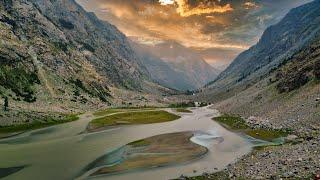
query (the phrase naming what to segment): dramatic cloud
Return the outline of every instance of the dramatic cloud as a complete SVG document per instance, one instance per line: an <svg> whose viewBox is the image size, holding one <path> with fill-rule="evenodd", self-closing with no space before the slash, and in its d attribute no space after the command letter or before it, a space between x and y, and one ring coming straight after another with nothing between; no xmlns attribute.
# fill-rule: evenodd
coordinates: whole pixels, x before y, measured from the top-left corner
<svg viewBox="0 0 320 180"><path fill-rule="evenodd" d="M175 3L175 1L173 0L159 0L160 4L163 5L171 5Z"/></svg>
<svg viewBox="0 0 320 180"><path fill-rule="evenodd" d="M221 59L222 64L230 62L234 56L247 48L257 42L263 31L266 27L277 22L292 8L312 0L213 0L77 0L86 10L95 12L98 17L111 23L117 26L123 33L141 43L152 45L158 43L169 40L173 40L187 47L203 51L210 49L214 52L219 52L222 50L227 53L224 59L220 53L217 57L212 53L206 53L205 58L213 64Z"/></svg>
<svg viewBox="0 0 320 180"><path fill-rule="evenodd" d="M217 3L213 1L207 1L209 2L203 1L201 1L197 2L195 6L192 6L189 2L188 0L175 0L178 6L177 11L182 17L186 17L194 15L198 15L214 13L225 13L229 11L233 11L233 9L230 4L222 5L217 5ZM170 3L172 4L172 0Z"/></svg>

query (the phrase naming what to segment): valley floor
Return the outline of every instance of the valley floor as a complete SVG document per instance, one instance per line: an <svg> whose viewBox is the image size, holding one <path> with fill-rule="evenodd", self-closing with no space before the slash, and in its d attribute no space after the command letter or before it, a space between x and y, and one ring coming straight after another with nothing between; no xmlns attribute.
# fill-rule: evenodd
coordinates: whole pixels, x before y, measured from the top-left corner
<svg viewBox="0 0 320 180"><path fill-rule="evenodd" d="M261 82L230 98L215 104L214 107L221 112L229 114L239 115L246 120L247 124L254 128L283 129L290 130L291 143L287 143L281 146L276 146L255 150L250 154L245 156L235 163L228 166L223 172L216 174L210 174L190 179L281 179L285 178L292 179L315 179L316 174L320 174L320 101L319 97L320 93L320 85L315 82L310 82L309 84L289 93L280 94L276 92L272 86L267 86Z"/></svg>
<svg viewBox="0 0 320 180"><path fill-rule="evenodd" d="M302 120L291 121L290 119L274 121L260 117L253 116L248 118L243 118L247 121L246 123L253 128L285 129L289 129L293 133L287 138L291 138L289 143L279 146L272 146L256 149L251 153L244 156L236 162L227 166L226 169L218 173L210 174L205 173L201 176L186 179L279 179L283 178L296 179L312 179L320 170L320 140L319 121L315 118L311 119L309 117L307 122L302 121L304 116L301 116ZM228 100L214 105L213 108L217 108L222 112L234 114L239 114L245 117L249 115L240 113L243 112L252 112L255 116L258 111L249 110L244 108L249 108L250 106L235 99L233 99L236 103L231 106L225 105L231 102ZM124 113L125 114L134 111L138 112L141 109L107 109L109 110L99 111L94 114L98 117L120 113ZM308 99L303 99L304 106L313 106L311 100L315 101L319 86L309 86L308 92L312 93L307 95ZM186 113L186 117L192 111L178 108L173 112L179 112ZM291 98L302 98L300 93L296 92ZM145 112L149 112L155 111L155 108L147 108ZM268 97L262 90L258 93L262 93L262 97ZM304 110L294 109L290 112L299 112ZM319 107L315 105L310 111L314 111ZM283 118L288 118L289 114L283 114ZM279 103L281 108L281 101L278 101L272 103ZM285 111L282 109L278 108L278 111ZM260 106L262 106L263 102L259 102ZM240 104L242 109L239 110ZM286 99L286 101L290 101L290 99ZM268 104L264 107L272 105ZM185 179L185 176L180 178ZM14 132L13 130L8 133ZM21 116L25 116L23 113ZM245 93L242 97L246 95Z"/></svg>

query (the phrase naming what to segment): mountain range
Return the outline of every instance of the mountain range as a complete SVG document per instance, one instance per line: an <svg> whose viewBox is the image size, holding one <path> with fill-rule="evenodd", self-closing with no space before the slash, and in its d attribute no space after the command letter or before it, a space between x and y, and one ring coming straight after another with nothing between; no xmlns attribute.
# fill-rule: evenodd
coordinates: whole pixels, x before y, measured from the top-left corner
<svg viewBox="0 0 320 180"><path fill-rule="evenodd" d="M168 87L183 91L197 89L203 86L216 78L220 71L214 68L207 63L197 52L178 43L174 41L164 41L154 45L146 45L139 43L132 42L132 46L135 51L138 55L141 62L146 68L153 79L160 84Z"/></svg>

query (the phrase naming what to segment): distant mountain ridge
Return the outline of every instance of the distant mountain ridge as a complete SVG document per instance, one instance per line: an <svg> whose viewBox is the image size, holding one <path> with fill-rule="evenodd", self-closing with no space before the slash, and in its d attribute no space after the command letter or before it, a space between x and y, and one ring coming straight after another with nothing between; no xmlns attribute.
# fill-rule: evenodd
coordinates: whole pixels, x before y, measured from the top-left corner
<svg viewBox="0 0 320 180"><path fill-rule="evenodd" d="M172 88L179 90L192 90L197 89L201 87L207 83L213 80L221 72L214 68L207 63L206 63L204 59L190 48L187 48L176 42L172 41L165 41L159 44L151 45L145 45L133 42L132 41L132 45L142 62L145 66L151 75L152 79L164 86Z"/></svg>

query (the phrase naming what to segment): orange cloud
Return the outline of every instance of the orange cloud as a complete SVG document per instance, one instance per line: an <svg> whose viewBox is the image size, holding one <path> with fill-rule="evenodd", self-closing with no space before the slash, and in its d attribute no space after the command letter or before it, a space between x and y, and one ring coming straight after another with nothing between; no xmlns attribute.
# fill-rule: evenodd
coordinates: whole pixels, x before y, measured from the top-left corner
<svg viewBox="0 0 320 180"><path fill-rule="evenodd" d="M213 13L224 13L229 11L233 11L233 9L230 4L227 4L223 6L218 5L214 3L213 4L209 4L201 3L197 6L195 7L191 7L187 1L188 0L176 0L177 5L178 3L178 7L177 11L181 16L186 17L194 15L208 14Z"/></svg>
<svg viewBox="0 0 320 180"><path fill-rule="evenodd" d="M231 5L230 4L222 5L218 5L214 2L208 2L210 3L201 2L197 4L199 5L194 6L194 7L189 4L188 0L159 0L160 4L163 5L171 5L176 4L177 6L177 12L180 16L184 17L188 17L194 15L198 15L214 13L224 13L235 10L231 7Z"/></svg>

